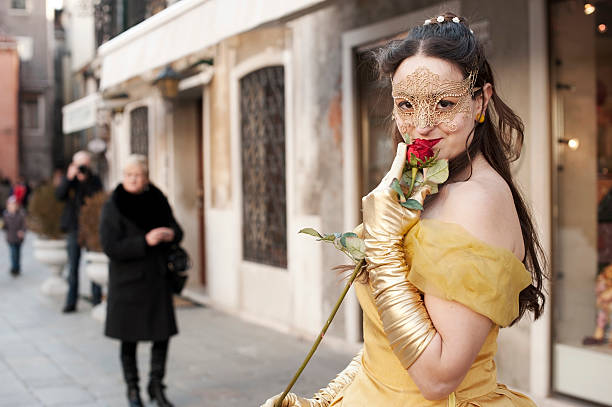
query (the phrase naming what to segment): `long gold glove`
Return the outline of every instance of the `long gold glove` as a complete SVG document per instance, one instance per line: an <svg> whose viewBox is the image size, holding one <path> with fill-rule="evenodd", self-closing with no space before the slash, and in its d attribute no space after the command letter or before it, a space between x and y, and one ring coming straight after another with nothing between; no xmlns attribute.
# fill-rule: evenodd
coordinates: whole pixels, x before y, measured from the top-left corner
<svg viewBox="0 0 612 407"><path fill-rule="evenodd" d="M409 368L420 355L435 336L436 332L425 307L419 291L407 280L408 271L403 248L403 237L418 220L421 212L407 209L399 204L397 193L390 188L393 178L400 179L406 159L406 144L400 143L391 169L378 186L362 200L364 227L364 237L369 276L375 302L385 332L393 350L404 368ZM430 190L426 185L414 193L412 197L422 203Z"/></svg>
<svg viewBox="0 0 612 407"><path fill-rule="evenodd" d="M288 393L282 403L282 407L327 407L335 397L351 383L361 368L362 349L352 360L346 368L341 372L324 388L315 393L312 399L306 399L298 396L293 393ZM261 407L274 407L277 399L281 395L276 395L265 402Z"/></svg>

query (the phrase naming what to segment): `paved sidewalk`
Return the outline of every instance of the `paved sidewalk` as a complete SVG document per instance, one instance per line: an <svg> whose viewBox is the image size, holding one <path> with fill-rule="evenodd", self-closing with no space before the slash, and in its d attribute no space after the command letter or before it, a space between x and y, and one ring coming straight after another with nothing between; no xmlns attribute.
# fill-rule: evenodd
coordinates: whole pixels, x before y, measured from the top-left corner
<svg viewBox="0 0 612 407"><path fill-rule="evenodd" d="M0 232L0 407L61 406L126 406L125 390L120 371L118 342L104 337L101 324L90 317L90 304L80 300L78 314L62 315L63 298L47 297L40 292L40 285L48 275L46 269L33 258L31 245L34 235L28 235L23 252L23 274L15 279L8 274L8 252L4 237ZM257 406L268 397L283 390L310 347L310 341L305 341L248 323L210 308L193 306L177 308L180 334L171 340L167 378L169 399L178 407L238 407ZM298 394L309 395L325 384L350 361L352 354L339 352L323 344L294 388ZM139 362L142 388L146 387L150 344L141 344L139 348Z"/></svg>

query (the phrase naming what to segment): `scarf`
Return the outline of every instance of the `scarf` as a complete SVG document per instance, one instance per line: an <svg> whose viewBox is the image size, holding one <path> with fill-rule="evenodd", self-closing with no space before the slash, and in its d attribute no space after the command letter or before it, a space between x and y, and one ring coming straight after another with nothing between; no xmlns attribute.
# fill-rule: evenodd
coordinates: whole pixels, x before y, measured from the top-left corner
<svg viewBox="0 0 612 407"><path fill-rule="evenodd" d="M120 183L113 192L112 198L120 213L145 232L145 233L157 227L170 227L171 211L166 198L162 192L152 184L149 184L141 194L134 194L126 191Z"/></svg>

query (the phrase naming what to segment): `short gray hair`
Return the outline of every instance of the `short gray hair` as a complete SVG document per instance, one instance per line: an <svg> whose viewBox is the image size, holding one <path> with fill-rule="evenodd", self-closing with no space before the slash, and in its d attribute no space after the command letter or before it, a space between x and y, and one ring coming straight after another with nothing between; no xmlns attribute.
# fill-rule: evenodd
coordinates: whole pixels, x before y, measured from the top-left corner
<svg viewBox="0 0 612 407"><path fill-rule="evenodd" d="M79 150L81 151L77 151L73 156L73 162L77 161L80 159L86 159L87 161L91 161L92 158L91 153L85 150Z"/></svg>
<svg viewBox="0 0 612 407"><path fill-rule="evenodd" d="M134 166L138 166L143 170L144 174L148 176L148 162L147 157L141 154L131 154L127 159L123 167L124 171L127 167Z"/></svg>

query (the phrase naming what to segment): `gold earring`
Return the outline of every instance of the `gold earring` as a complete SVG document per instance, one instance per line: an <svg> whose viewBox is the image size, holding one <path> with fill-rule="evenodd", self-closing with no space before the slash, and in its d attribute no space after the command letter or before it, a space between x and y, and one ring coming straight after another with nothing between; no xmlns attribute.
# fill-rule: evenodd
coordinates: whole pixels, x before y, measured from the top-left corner
<svg viewBox="0 0 612 407"><path fill-rule="evenodd" d="M484 124L485 119L485 115L484 113L480 113L477 117L477 122L482 124L483 122Z"/></svg>

